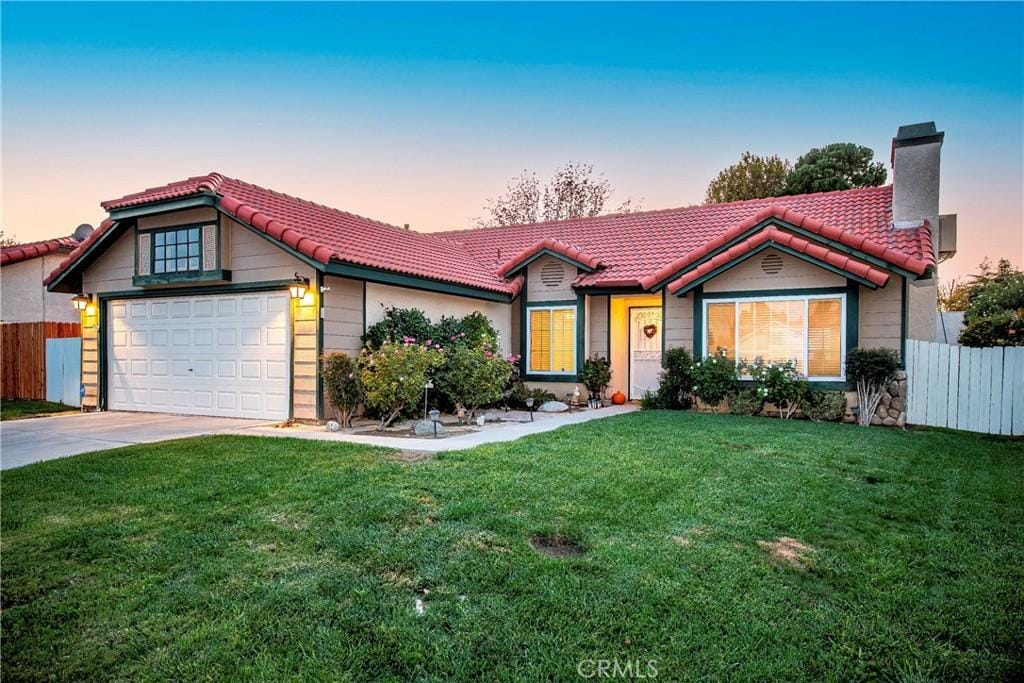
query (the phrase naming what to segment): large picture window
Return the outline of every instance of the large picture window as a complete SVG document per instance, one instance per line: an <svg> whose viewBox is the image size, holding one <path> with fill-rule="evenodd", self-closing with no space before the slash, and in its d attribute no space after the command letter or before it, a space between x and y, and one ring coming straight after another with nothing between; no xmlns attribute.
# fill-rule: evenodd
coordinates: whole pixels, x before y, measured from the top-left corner
<svg viewBox="0 0 1024 683"><path fill-rule="evenodd" d="M527 371L531 374L576 374L576 306L571 307L532 307L528 309L527 324L528 358Z"/></svg>
<svg viewBox="0 0 1024 683"><path fill-rule="evenodd" d="M845 353L845 296L841 294L816 296L789 296L764 298L710 299L705 301L704 316L706 322L705 355L722 347L730 359L749 362L761 357L765 363L793 361L799 373L816 380L844 380L843 360Z"/></svg>
<svg viewBox="0 0 1024 683"><path fill-rule="evenodd" d="M152 273L159 274L182 272L192 272L201 270L201 230L197 227L189 227L154 232L152 237L153 245Z"/></svg>

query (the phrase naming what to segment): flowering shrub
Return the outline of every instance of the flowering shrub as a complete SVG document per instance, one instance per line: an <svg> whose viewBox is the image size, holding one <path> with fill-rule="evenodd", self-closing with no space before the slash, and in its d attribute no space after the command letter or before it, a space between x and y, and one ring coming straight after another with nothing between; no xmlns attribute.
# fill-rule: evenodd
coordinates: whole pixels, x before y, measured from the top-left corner
<svg viewBox="0 0 1024 683"><path fill-rule="evenodd" d="M385 341L375 352L365 348L359 358L359 377L364 390L366 406L380 414L379 430L385 429L405 410L418 404L429 376L445 359L440 344L418 344L414 338L406 337L402 342Z"/></svg>
<svg viewBox="0 0 1024 683"><path fill-rule="evenodd" d="M691 368L691 375L693 382L693 394L706 404L710 406L713 412L717 412L717 407L722 401L736 393L736 364L727 357L724 349L720 349L702 361L695 362Z"/></svg>
<svg viewBox="0 0 1024 683"><path fill-rule="evenodd" d="M344 353L335 352L326 354L321 358L321 373L329 403L334 409L338 420L342 427L350 427L357 408L362 399L362 391L357 364L355 360Z"/></svg>
<svg viewBox="0 0 1024 683"><path fill-rule="evenodd" d="M753 389L763 400L776 406L780 418L789 420L800 407L809 390L808 382L797 370L794 362L775 363L765 364L761 358L757 358L753 364L741 364L741 368L749 374L753 384Z"/></svg>
<svg viewBox="0 0 1024 683"><path fill-rule="evenodd" d="M505 388L512 374L514 365L519 359L517 355L502 357L500 353L494 351L492 344L487 343L480 345L456 345L446 351L444 364L437 373L437 388L453 402L461 405L473 412L479 407L497 402L505 396Z"/></svg>
<svg viewBox="0 0 1024 683"><path fill-rule="evenodd" d="M429 340L447 347L457 344L480 345L496 338L497 334L489 319L480 312L473 312L461 318L442 316L439 322L433 323L420 309L387 307L384 311L384 318L368 328L362 339L364 346L370 349L377 349L386 341L397 341L408 338L424 341Z"/></svg>

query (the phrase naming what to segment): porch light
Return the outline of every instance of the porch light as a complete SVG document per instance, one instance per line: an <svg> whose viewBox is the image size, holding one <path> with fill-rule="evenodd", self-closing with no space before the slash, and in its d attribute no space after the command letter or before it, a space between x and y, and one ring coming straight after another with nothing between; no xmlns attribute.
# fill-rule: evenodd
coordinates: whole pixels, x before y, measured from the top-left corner
<svg viewBox="0 0 1024 683"><path fill-rule="evenodd" d="M90 298L83 294L79 294L72 298L72 304L74 308L78 311L85 311L90 302Z"/></svg>
<svg viewBox="0 0 1024 683"><path fill-rule="evenodd" d="M310 282L308 278L305 278L296 273L294 280L289 286L289 290L291 299L296 300L300 300L304 298L308 290Z"/></svg>

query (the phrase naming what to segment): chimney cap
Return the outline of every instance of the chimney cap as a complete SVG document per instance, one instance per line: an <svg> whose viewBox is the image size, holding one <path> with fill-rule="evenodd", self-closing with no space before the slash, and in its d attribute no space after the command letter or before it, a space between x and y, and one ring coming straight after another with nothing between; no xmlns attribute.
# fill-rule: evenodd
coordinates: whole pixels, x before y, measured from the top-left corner
<svg viewBox="0 0 1024 683"><path fill-rule="evenodd" d="M899 126L896 136L892 139L891 154L891 164L895 159L895 148L904 147L933 143L942 143L944 138L944 132L938 132L934 121L930 121Z"/></svg>

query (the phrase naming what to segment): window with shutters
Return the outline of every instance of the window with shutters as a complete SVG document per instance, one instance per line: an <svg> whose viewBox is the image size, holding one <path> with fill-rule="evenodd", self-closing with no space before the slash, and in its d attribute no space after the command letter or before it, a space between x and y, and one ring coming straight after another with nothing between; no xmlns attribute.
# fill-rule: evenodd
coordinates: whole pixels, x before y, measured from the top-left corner
<svg viewBox="0 0 1024 683"><path fill-rule="evenodd" d="M527 362L528 374L576 374L576 306L570 307L529 307L527 319Z"/></svg>
<svg viewBox="0 0 1024 683"><path fill-rule="evenodd" d="M731 359L747 362L760 358L766 363L794 361L798 372L814 380L844 380L845 332L845 294L831 294L818 296L791 296L706 300L704 304L705 334L704 355L722 348Z"/></svg>
<svg viewBox="0 0 1024 683"><path fill-rule="evenodd" d="M218 224L187 225L138 231L136 246L136 266L133 284L145 286L190 281L205 281L230 280L230 272L219 268Z"/></svg>

